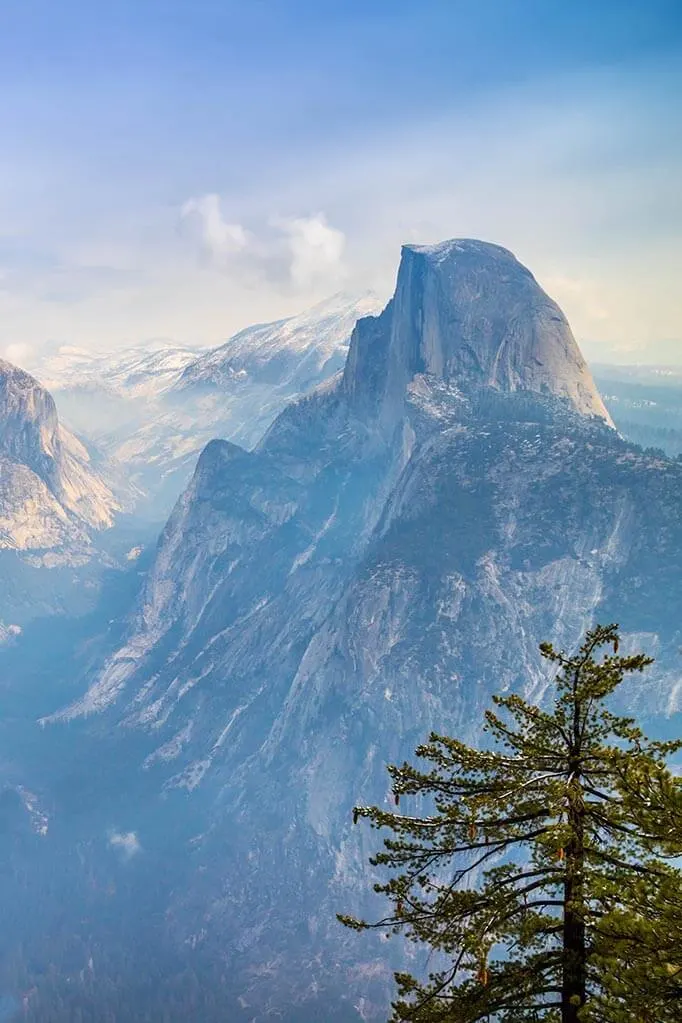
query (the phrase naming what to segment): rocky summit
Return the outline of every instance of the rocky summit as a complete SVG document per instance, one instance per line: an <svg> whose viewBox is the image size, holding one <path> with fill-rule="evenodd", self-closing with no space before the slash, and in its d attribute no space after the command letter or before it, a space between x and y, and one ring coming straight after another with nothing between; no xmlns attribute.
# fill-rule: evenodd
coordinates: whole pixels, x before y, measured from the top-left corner
<svg viewBox="0 0 682 1023"><path fill-rule="evenodd" d="M472 240L454 240L431 246L404 246L395 294L379 323L371 318L358 324L344 375L344 390L353 400L363 400L384 412L396 406L400 409L406 388L418 377L441 382L471 400L489 391L506 394L519 392L560 398L581 414L611 421L562 311L542 290L530 272L505 248Z"/></svg>
<svg viewBox="0 0 682 1023"><path fill-rule="evenodd" d="M682 597L682 464L627 444L613 427L562 312L511 253L493 244L461 240L403 248L395 295L381 314L358 321L343 371L283 411L253 452L219 440L208 444L161 537L140 601L129 616L124 639L97 669L90 664L79 696L44 721L48 734L106 736L116 744L115 764L135 762L116 800L147 854L126 862L125 887L155 901L156 939L195 961L226 963L235 1019L384 1019L394 959L369 938L350 936L335 922L335 913L367 910L368 856L376 837L352 829L351 806L387 799L386 762L406 758L432 729L474 739L491 695L515 689L540 700L551 679L536 647L543 639L571 649L593 619L620 621L625 642L655 654L657 666L628 697L631 706L662 715L678 710L680 622L674 610ZM174 875L166 879L147 866L174 842Z"/></svg>

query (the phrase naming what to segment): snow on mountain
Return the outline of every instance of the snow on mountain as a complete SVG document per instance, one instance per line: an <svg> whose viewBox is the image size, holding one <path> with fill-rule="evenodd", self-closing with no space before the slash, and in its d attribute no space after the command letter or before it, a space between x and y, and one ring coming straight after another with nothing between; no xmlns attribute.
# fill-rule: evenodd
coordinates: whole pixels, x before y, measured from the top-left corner
<svg viewBox="0 0 682 1023"><path fill-rule="evenodd" d="M50 346L31 362L31 370L50 391L57 392L73 389L99 389L130 399L155 397L173 384L186 366L195 360L199 350L164 341L150 341L145 344L118 351L86 350L67 345Z"/></svg>
<svg viewBox="0 0 682 1023"><path fill-rule="evenodd" d="M621 620L625 645L655 653L657 669L628 694L629 706L663 714L679 709L678 650L682 636L675 609L682 599L682 464L640 451L616 434L561 311L508 251L481 242L460 240L433 247L404 247L394 298L380 315L362 318L354 329L344 372L287 406L252 452L220 440L209 444L165 528L141 601L131 616L124 644L106 660L83 695L51 721L89 719L134 747L147 786L154 783L176 813L196 815L184 882L168 892L168 913L181 943L198 934L209 956L228 956L236 992L253 1020L277 1010L294 1019L302 1001L331 990L341 1019L368 989L357 958L385 984L362 1018L385 1018L386 956L339 933L335 911L362 912L367 883L366 851L350 825L351 806L386 798L385 761L401 761L432 728L472 739L492 693L517 688L538 699L551 682L536 647L544 639L570 649L593 620ZM247 353L220 365L249 374Z"/></svg>
<svg viewBox="0 0 682 1023"><path fill-rule="evenodd" d="M236 334L220 347L204 355L186 367L178 384L178 388L199 387L221 387L236 380L248 379L300 391L305 390L343 367L347 353L348 341L357 320L377 312L380 307L378 297L369 292L357 298L345 293L339 293L296 316L275 322L250 326Z"/></svg>
<svg viewBox="0 0 682 1023"><path fill-rule="evenodd" d="M165 343L113 353L89 353L63 346L38 366L37 373L52 386L62 415L79 433L89 439L104 455L127 467L130 482L147 495L137 509L150 517L164 519L190 478L200 451L212 438L221 437L252 447L288 401L342 368L355 320L379 309L379 300L369 293L359 297L340 294L292 318L246 328L215 350L197 356L197 351Z"/></svg>

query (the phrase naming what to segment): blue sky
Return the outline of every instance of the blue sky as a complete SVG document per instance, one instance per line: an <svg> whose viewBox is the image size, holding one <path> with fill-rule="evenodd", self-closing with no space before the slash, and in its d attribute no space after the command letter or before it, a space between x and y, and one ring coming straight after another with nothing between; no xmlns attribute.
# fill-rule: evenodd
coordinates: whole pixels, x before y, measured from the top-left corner
<svg viewBox="0 0 682 1023"><path fill-rule="evenodd" d="M317 0L108 0L0 0L0 348L17 358L47 341L116 347L156 336L213 344L246 323L295 311L340 287L391 290L401 241L432 241L458 235L483 237L511 247L566 309L577 335L592 355L682 359L682 314L677 296L682 268L682 117L682 8L679 2L472 0Z"/></svg>

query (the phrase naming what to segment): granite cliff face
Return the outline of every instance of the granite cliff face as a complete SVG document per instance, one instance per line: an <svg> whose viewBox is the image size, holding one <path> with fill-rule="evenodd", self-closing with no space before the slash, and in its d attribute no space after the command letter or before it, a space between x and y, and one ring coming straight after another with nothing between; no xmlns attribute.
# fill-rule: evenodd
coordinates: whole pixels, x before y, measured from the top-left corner
<svg viewBox="0 0 682 1023"><path fill-rule="evenodd" d="M66 540L80 536L84 527L105 528L111 525L114 512L120 508L110 489L93 468L86 448L71 434L60 426L54 401L49 393L30 375L0 359L0 455L3 465L3 486L4 537L0 545L21 549L54 547L61 537Z"/></svg>
<svg viewBox="0 0 682 1023"><path fill-rule="evenodd" d="M52 600L61 601L52 592L55 576L86 564L93 556L92 537L95 532L109 527L121 504L109 485L92 463L89 452L76 437L60 425L53 398L33 377L7 362L0 361L0 555L4 586L0 598L0 619L9 624L49 611Z"/></svg>
<svg viewBox="0 0 682 1023"><path fill-rule="evenodd" d="M471 240L454 240L431 246L404 246L395 295L380 321L369 320L357 325L344 375L344 391L352 401L378 406L384 415L404 400L405 391L417 375L439 381L471 400L489 390L502 394L523 393L559 397L581 414L611 421L563 313L539 286L529 271L505 248Z"/></svg>
<svg viewBox="0 0 682 1023"><path fill-rule="evenodd" d="M292 1020L320 990L330 992L339 1018L381 1018L390 981L387 955L339 931L333 912L361 910L369 886L367 838L350 828L351 805L386 798L385 762L403 759L432 728L475 739L483 708L495 692L514 688L540 700L550 681L536 649L541 639L572 647L592 620L620 620L627 644L643 646L658 658L656 670L626 697L642 713L676 713L680 708L678 607L682 593L682 464L643 453L617 436L562 314L510 252L478 241L404 248L395 296L381 315L359 320L343 373L283 411L253 453L217 440L204 449L194 476L165 528L141 603L131 617L126 641L108 660L84 695L50 721L88 719L87 727L117 729L121 743L133 742L142 775L176 813L195 814L196 834L184 849L186 880L166 896L175 939L210 956L226 956L246 1018L261 1019L273 1008Z"/></svg>

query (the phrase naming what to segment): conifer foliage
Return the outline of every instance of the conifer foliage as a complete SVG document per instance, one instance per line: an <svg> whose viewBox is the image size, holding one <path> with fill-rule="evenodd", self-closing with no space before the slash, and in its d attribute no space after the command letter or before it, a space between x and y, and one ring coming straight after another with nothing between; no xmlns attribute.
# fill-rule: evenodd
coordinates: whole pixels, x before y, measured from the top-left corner
<svg viewBox="0 0 682 1023"><path fill-rule="evenodd" d="M682 743L649 741L631 719L614 715L606 703L628 673L643 671L652 661L643 654L620 656L618 626L595 626L572 657L544 643L540 652L558 670L553 707L540 710L516 695L494 697L495 709L486 713L487 748L474 749L453 738L434 734L416 753L426 766L389 766L396 806L403 797L416 797L433 812L421 817L377 807L357 807L354 814L391 833L371 863L386 871L388 879L374 887L392 902L391 912L376 924L340 916L341 921L354 929L382 928L428 946L443 966L425 981L398 973L398 995L392 1019L431 1023L586 1023L672 1023L682 1018L682 875L674 862L682 853L682 784L667 768L667 760Z"/></svg>

